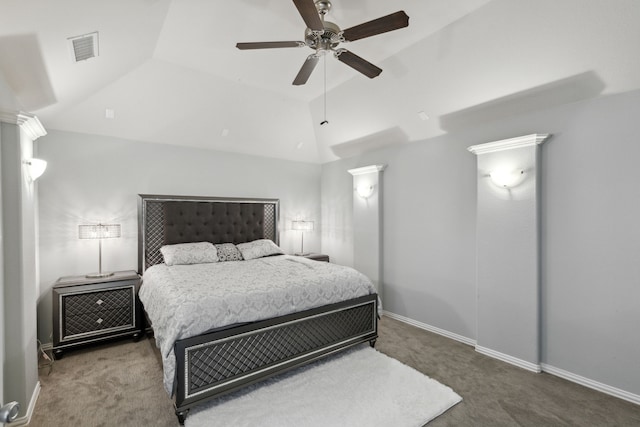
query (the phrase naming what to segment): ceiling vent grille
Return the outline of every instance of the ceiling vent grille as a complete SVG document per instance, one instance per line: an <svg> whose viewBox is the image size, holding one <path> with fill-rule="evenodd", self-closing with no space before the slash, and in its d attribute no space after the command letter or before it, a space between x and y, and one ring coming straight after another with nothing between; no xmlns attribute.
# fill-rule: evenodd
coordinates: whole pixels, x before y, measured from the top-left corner
<svg viewBox="0 0 640 427"><path fill-rule="evenodd" d="M98 56L98 32L94 32L92 33L69 38L69 45L73 60L76 62L87 60Z"/></svg>

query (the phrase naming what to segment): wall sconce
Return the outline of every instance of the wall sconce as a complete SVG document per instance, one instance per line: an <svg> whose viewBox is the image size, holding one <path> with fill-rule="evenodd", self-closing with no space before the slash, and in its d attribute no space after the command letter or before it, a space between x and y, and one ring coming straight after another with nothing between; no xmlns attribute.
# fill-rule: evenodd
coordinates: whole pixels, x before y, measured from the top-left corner
<svg viewBox="0 0 640 427"><path fill-rule="evenodd" d="M314 222L312 221L296 220L298 221L292 221L292 229L294 230L301 231L301 249L300 253L296 253L295 255L308 255L304 251L304 231L313 231L314 227Z"/></svg>
<svg viewBox="0 0 640 427"><path fill-rule="evenodd" d="M99 272L86 275L87 278L102 278L110 276L114 274L113 272L102 273L102 268L101 255L102 239L117 238L121 237L121 228L120 224L96 224L92 225L79 225L79 239L99 239Z"/></svg>
<svg viewBox="0 0 640 427"><path fill-rule="evenodd" d="M491 172L490 175L491 179L495 185L504 188L510 188L514 187L518 185L523 181L524 177L524 170L519 169L515 170L500 169Z"/></svg>
<svg viewBox="0 0 640 427"><path fill-rule="evenodd" d="M374 186L369 184L361 184L356 187L356 191L359 196L364 199L368 199L372 195L374 190Z"/></svg>
<svg viewBox="0 0 640 427"><path fill-rule="evenodd" d="M47 166L47 162L45 160L34 158L22 162L27 166L27 170L30 178L32 182L36 181L45 171Z"/></svg>

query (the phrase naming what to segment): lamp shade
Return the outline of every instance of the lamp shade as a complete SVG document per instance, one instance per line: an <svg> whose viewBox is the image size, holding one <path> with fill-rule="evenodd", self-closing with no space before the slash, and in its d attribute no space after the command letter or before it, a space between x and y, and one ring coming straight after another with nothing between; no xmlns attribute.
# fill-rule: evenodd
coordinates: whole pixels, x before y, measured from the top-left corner
<svg viewBox="0 0 640 427"><path fill-rule="evenodd" d="M95 224L91 225L79 225L79 239L98 239L117 238L121 237L121 228L120 224Z"/></svg>
<svg viewBox="0 0 640 427"><path fill-rule="evenodd" d="M100 278L109 277L115 273L109 272L102 272L102 239L118 238L121 237L121 228L120 224L92 224L90 225L79 225L79 239L93 239L98 240L99 254L99 268L98 273L94 273L86 275L87 278Z"/></svg>
<svg viewBox="0 0 640 427"><path fill-rule="evenodd" d="M314 228L314 222L312 221L307 221L300 220L296 221L292 221L292 228L293 230L304 231L312 231Z"/></svg>
<svg viewBox="0 0 640 427"><path fill-rule="evenodd" d="M511 188L516 186L521 183L524 177L524 171L522 170L497 169L491 172L490 177L494 184L500 187L507 188Z"/></svg>
<svg viewBox="0 0 640 427"><path fill-rule="evenodd" d="M47 163L45 160L33 158L24 162L27 165L28 169L29 176L33 182L34 181L37 180L45 171L47 167Z"/></svg>
<svg viewBox="0 0 640 427"><path fill-rule="evenodd" d="M363 184L356 187L356 191L358 195L362 198L366 199L370 197L373 193L374 190L374 186L369 184Z"/></svg>

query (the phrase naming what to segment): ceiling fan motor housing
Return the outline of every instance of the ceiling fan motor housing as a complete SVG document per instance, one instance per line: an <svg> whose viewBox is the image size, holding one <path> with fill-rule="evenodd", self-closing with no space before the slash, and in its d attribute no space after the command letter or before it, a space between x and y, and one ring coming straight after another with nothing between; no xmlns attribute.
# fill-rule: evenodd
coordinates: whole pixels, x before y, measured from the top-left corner
<svg viewBox="0 0 640 427"><path fill-rule="evenodd" d="M323 21L324 29L323 34L319 34L308 28L305 30L305 41L306 45L315 50L329 50L334 49L338 46L340 42L344 41L341 29L334 23L327 21Z"/></svg>

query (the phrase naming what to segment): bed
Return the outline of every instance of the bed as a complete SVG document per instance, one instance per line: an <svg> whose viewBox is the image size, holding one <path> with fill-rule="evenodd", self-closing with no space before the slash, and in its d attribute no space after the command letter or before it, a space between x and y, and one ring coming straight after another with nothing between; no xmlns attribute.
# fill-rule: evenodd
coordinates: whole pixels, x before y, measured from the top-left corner
<svg viewBox="0 0 640 427"><path fill-rule="evenodd" d="M232 243L241 247L249 242L265 240L279 244L279 203L278 199L253 199L139 195L138 211L139 219L139 271L143 277L141 296L146 284L148 294L160 294L160 285L173 286L167 271L195 271L198 277L214 277L221 282L228 274L217 276L218 272L231 270L232 264L237 264L243 269L250 270L248 282L265 287L254 269L265 268L268 273L261 276L278 276L282 265L292 270L281 274L301 283L311 283L316 288L309 288L303 293L324 296L313 301L264 305L288 307L258 314L250 310L252 316L226 317L223 325L204 330L183 326L180 333L167 339L163 317L157 307L159 302L151 302L147 294L145 309L156 324L152 325L163 356L166 389L174 398L175 409L179 422L183 424L190 408L198 404L361 343L369 342L373 347L377 338L378 298L372 286L367 290L349 291L339 298L333 296L323 299L326 292L316 285L315 275L329 275L334 270L349 274L349 269L300 257L279 254L257 259L178 268L166 267L160 250L163 246L197 242L209 242L213 244ZM208 308L199 311L198 318L216 317L226 309ZM274 293L266 295L272 301L280 301L276 292L279 286L273 285ZM165 312L178 313L178 305ZM340 281L342 276L332 276L331 280ZM260 304L253 302L247 305L253 307Z"/></svg>

